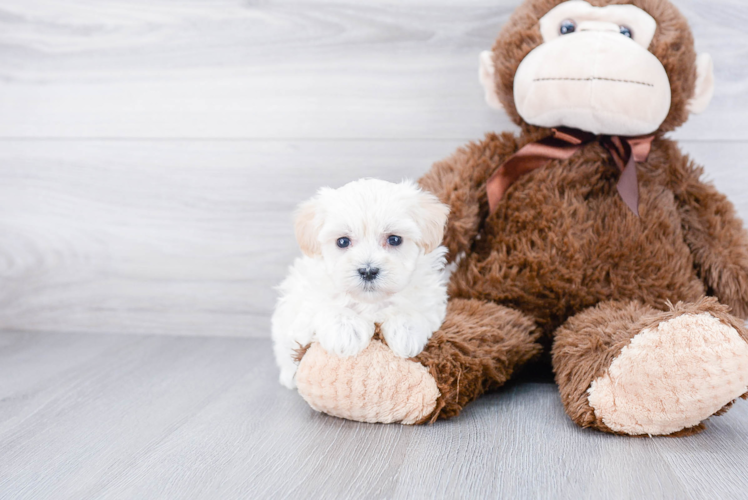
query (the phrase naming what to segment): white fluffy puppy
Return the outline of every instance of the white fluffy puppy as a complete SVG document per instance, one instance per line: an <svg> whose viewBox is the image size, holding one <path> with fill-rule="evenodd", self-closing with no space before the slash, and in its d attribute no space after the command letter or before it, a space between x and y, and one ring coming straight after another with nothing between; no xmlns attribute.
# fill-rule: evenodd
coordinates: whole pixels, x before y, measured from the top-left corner
<svg viewBox="0 0 748 500"><path fill-rule="evenodd" d="M317 340L326 351L341 356L354 356L367 346L375 331L375 323L380 324L382 334L393 353L406 358L419 354L433 333L439 328L445 317L447 303L445 261L446 248L440 246L449 208L408 180L398 184L372 179L361 179L337 189L323 188L314 197L300 206L296 215L296 237L305 256L296 259L279 290L281 295L272 319L272 332L276 360L281 370L280 383L289 388L295 388L296 349Z"/></svg>

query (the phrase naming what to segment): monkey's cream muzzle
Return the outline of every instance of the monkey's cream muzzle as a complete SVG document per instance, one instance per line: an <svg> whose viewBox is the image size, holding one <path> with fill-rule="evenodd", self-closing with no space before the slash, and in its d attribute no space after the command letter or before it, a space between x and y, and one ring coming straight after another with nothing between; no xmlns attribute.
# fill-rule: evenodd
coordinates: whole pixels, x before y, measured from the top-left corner
<svg viewBox="0 0 748 500"><path fill-rule="evenodd" d="M656 131L669 112L671 101L670 83L665 69L656 57L638 43L619 32L619 25L610 22L592 21L579 21L576 32L554 38L531 51L520 64L514 79L514 98L518 113L528 123L545 127L567 126L598 134L632 136L647 134Z"/></svg>
<svg viewBox="0 0 748 500"><path fill-rule="evenodd" d="M657 28L656 20L642 9L629 4L594 7L582 0L571 0L561 3L546 13L538 22L543 41L523 59L514 75L513 91L516 110L526 123L549 128L566 126L601 135L636 136L654 133L667 117L671 103L670 81L662 64L649 50ZM714 91L713 64L708 54L701 54L696 61L696 79L694 91L687 104L688 112L700 113L708 106ZM493 58L501 58L502 54L484 50L480 57L480 80L485 90L486 101L492 108L503 109L496 87L496 70Z"/></svg>

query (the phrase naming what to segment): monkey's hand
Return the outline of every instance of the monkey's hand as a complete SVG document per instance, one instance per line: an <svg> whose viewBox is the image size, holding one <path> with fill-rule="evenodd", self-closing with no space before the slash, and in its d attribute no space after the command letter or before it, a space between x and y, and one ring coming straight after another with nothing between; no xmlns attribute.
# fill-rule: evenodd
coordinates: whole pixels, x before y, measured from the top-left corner
<svg viewBox="0 0 748 500"><path fill-rule="evenodd" d="M677 153L671 153L674 161L671 167L676 199L679 205L684 237L691 251L696 269L709 294L716 296L723 304L730 306L734 315L744 319L748 318L748 235L731 202L711 184L699 180L703 170L694 164L686 157L677 157Z"/></svg>

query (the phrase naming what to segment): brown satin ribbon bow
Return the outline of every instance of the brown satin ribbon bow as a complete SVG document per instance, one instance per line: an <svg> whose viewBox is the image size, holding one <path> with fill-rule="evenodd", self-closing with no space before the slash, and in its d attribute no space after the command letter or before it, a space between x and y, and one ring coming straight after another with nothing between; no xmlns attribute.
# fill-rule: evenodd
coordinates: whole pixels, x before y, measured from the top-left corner
<svg viewBox="0 0 748 500"><path fill-rule="evenodd" d="M627 206L638 216L638 203L639 199L636 163L645 161L649 155L654 135L631 137L609 136L599 136L576 129L564 128L553 129L553 135L526 145L505 161L488 180L486 185L490 214L495 211L500 200L511 185L521 176L546 165L551 161L568 159L590 142L598 141L608 150L621 173L617 186L618 193Z"/></svg>

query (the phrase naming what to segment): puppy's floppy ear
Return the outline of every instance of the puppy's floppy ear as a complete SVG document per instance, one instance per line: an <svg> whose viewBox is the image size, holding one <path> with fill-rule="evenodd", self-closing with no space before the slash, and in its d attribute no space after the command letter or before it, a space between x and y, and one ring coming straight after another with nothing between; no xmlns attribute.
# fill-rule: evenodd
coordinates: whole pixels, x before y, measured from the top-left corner
<svg viewBox="0 0 748 500"><path fill-rule="evenodd" d="M320 243L318 238L321 227L321 222L318 217L319 207L318 197L315 197L301 204L295 214L295 235L300 248L305 255L312 257L321 255Z"/></svg>
<svg viewBox="0 0 748 500"><path fill-rule="evenodd" d="M424 191L419 189L418 198L418 204L415 215L415 220L421 232L421 241L418 243L423 247L425 253L429 253L435 249L441 244L444 234L445 227L450 210L448 206L440 202L438 198L430 192Z"/></svg>

